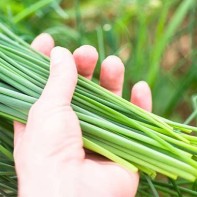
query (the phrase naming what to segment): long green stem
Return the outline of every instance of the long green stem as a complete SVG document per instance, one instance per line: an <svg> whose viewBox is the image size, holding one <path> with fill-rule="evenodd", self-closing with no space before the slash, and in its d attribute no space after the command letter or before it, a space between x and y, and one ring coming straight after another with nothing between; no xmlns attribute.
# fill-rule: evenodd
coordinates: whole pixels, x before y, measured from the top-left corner
<svg viewBox="0 0 197 197"><path fill-rule="evenodd" d="M84 147L88 148L116 162L130 170L135 171L139 170L154 178L157 172L175 179L179 176L190 181L194 181L197 177L197 163L195 158L197 151L197 141L196 137L186 134L197 130L197 128L168 120L146 111L115 95L81 76L78 76L78 81L72 101L72 106L80 120L80 124L83 131L84 143ZM25 123L27 120L29 110L40 96L49 76L49 69L50 59L35 51L26 43L2 24L0 24L0 30L4 33L0 33L0 115L10 120L16 120ZM10 143L10 139L6 137L8 143Z"/></svg>

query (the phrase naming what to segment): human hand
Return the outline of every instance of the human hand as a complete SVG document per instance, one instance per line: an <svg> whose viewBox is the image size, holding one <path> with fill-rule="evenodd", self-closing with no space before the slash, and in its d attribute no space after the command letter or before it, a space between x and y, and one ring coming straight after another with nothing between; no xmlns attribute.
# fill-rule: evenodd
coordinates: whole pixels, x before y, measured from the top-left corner
<svg viewBox="0 0 197 197"><path fill-rule="evenodd" d="M15 141L14 156L19 185L18 184L19 197L45 197L86 196L119 197L134 196L136 192L138 184L138 174L129 172L118 165L94 154L85 154L82 141L82 135L78 120L70 105L77 80L77 71L84 76L91 79L98 57L96 50L92 47L88 46L83 46L77 49L73 55L67 50L59 47L53 49L54 43L51 37L45 33L36 38L32 44L32 47L47 55L51 54L51 67L50 76L46 86L39 100L33 106L30 111L27 126L15 121ZM118 57L110 56L103 61L101 68L100 84L104 87L116 94L121 95L124 75L124 66ZM151 110L151 94L149 88L145 82L139 82L132 89L131 101L135 104L149 111Z"/></svg>

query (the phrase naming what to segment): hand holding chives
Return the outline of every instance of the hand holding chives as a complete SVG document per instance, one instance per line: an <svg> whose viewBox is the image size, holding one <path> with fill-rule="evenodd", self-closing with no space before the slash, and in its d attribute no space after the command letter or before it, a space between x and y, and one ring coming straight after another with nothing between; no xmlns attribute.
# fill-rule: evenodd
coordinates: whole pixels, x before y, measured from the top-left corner
<svg viewBox="0 0 197 197"><path fill-rule="evenodd" d="M92 196L129 196L134 195L136 191L138 182L138 175L128 172L119 166L95 154L85 154L82 144L81 131L78 120L70 105L71 98L76 84L77 76L76 66L79 73L91 79L98 56L94 48L89 46L83 46L76 50L73 56L68 50L58 47L52 50L54 43L51 37L46 34L42 34L32 43L32 47L48 55L51 53L51 73L47 84L41 97L31 110L27 125L25 125L15 122L15 154L16 168L19 180L19 196ZM124 74L124 67L120 60L114 56L110 56L104 60L101 71L100 84L109 90L121 96L122 86ZM149 87L143 82L136 84L132 92L132 101L137 104L146 109L151 109L151 97ZM143 104L143 98L148 98L148 103Z"/></svg>

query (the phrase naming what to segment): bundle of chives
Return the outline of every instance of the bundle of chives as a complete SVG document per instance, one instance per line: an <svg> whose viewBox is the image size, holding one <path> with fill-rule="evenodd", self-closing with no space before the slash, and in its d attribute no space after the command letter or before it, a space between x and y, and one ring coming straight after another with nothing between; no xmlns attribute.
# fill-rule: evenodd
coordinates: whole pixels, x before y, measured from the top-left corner
<svg viewBox="0 0 197 197"><path fill-rule="evenodd" d="M72 101L72 106L78 116L83 133L84 147L94 151L118 163L128 169L134 171L140 170L154 178L158 172L175 180L178 176L193 182L197 177L197 163L194 158L197 152L197 137L189 135L192 131L197 132L197 128L168 120L146 111L113 94L94 83L78 75L78 83ZM0 23L0 115L8 119L15 120L25 123L27 119L28 112L30 108L36 101L39 97L46 83L49 73L49 59L30 48L30 46L13 33L5 26Z"/></svg>

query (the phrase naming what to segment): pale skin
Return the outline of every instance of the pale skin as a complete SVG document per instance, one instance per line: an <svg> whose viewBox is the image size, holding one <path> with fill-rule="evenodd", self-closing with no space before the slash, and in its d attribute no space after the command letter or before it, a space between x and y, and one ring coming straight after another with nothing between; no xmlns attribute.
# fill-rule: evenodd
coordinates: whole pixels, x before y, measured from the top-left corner
<svg viewBox="0 0 197 197"><path fill-rule="evenodd" d="M86 45L79 48L72 54L66 49L59 47L54 47L54 40L47 34L41 34L32 42L32 47L50 57L51 61L50 74L47 84L39 100L33 106L30 111L28 121L26 125L16 122L14 124L15 135L14 138L14 156L19 185L18 186L18 197L93 197L130 197L135 196L137 189L139 178L139 174L130 172L118 165L102 157L89 152L88 154L83 148L82 135L78 118L70 106L71 101L77 80L77 72L91 80L98 57L97 51L91 46ZM101 66L100 85L118 95L121 96L124 76L124 66L121 60L115 56L109 56L103 62ZM135 84L131 92L131 102L151 112L152 105L151 92L147 83L141 81Z"/></svg>

